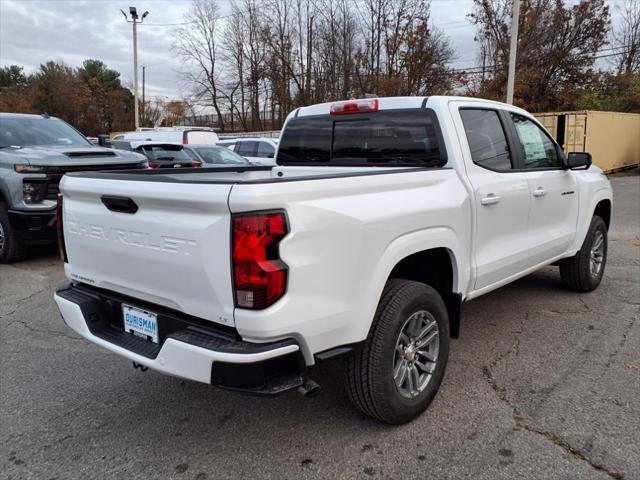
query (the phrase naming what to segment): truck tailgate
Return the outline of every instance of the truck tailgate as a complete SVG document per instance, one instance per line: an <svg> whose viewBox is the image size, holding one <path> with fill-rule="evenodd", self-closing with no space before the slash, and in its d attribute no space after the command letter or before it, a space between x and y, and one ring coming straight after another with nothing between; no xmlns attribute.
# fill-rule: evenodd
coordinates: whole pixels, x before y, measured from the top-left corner
<svg viewBox="0 0 640 480"><path fill-rule="evenodd" d="M230 260L230 216L227 199L233 184L193 184L102 179L65 176L62 181L64 234L68 260L64 270L71 280L106 289L229 326L233 325L233 299Z"/></svg>

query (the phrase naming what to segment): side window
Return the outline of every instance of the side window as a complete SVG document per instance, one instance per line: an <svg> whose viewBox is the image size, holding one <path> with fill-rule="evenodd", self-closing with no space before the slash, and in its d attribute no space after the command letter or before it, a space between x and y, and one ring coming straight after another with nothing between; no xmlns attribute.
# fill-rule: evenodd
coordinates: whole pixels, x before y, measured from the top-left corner
<svg viewBox="0 0 640 480"><path fill-rule="evenodd" d="M512 169L511 157L505 133L503 128L497 111L492 110L472 109L461 109L460 112L465 130L473 162L479 166L493 170L503 171L507 171Z"/></svg>
<svg viewBox="0 0 640 480"><path fill-rule="evenodd" d="M236 152L242 156L248 156L255 157L257 153L257 142L253 141L242 141L237 143Z"/></svg>
<svg viewBox="0 0 640 480"><path fill-rule="evenodd" d="M258 142L258 144L257 157L264 158L273 158L275 152L275 148L272 145L265 141L260 141L262 142Z"/></svg>
<svg viewBox="0 0 640 480"><path fill-rule="evenodd" d="M511 117L513 121L519 140L524 162L524 169L549 168L555 168L559 167L558 156L554 142L550 138L537 124L523 116L517 114L511 113Z"/></svg>

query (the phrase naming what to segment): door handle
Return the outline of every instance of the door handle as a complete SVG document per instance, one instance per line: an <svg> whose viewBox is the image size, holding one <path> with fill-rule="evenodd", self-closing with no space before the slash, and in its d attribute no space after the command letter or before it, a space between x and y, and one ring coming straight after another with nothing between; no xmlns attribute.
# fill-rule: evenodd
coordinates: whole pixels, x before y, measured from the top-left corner
<svg viewBox="0 0 640 480"><path fill-rule="evenodd" d="M491 193L481 199L481 204L486 206L498 203L500 201L500 197L492 193Z"/></svg>
<svg viewBox="0 0 640 480"><path fill-rule="evenodd" d="M547 193L547 192L544 188L540 187L539 187L534 190L533 195L535 197L544 197Z"/></svg>

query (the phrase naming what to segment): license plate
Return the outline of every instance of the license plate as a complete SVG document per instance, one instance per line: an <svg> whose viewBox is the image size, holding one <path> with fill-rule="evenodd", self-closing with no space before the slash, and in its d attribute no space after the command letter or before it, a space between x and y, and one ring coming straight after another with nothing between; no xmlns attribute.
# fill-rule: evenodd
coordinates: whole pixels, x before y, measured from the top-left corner
<svg viewBox="0 0 640 480"><path fill-rule="evenodd" d="M122 307L123 311L124 331L149 340L155 343L159 343L157 314L123 304Z"/></svg>

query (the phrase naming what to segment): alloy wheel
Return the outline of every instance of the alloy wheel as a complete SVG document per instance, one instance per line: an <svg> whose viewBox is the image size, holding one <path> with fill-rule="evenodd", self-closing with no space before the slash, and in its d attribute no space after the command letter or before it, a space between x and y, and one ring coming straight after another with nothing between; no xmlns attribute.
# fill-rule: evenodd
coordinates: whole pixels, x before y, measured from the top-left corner
<svg viewBox="0 0 640 480"><path fill-rule="evenodd" d="M597 230L594 235L594 237L590 251L590 272L593 277L598 277L601 271L604 259L604 250L605 242L603 233L601 231Z"/></svg>
<svg viewBox="0 0 640 480"><path fill-rule="evenodd" d="M420 395L427 386L433 375L438 361L439 345L439 331L437 323L432 314L423 309L412 314L406 321L401 330L396 343L393 367L393 375L397 390L405 398L412 399Z"/></svg>

